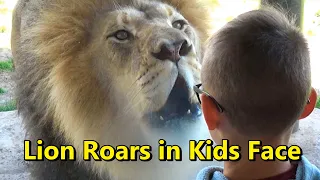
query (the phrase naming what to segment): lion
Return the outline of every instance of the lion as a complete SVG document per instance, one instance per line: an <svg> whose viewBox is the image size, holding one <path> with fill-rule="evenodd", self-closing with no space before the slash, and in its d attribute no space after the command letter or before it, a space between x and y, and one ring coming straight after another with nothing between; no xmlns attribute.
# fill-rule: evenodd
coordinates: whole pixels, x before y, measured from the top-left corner
<svg viewBox="0 0 320 180"><path fill-rule="evenodd" d="M15 71L17 108L27 131L27 139L32 141L32 153L35 154L36 141L42 139L44 147L51 145L59 147L63 145L72 145L76 150L76 160L72 161L54 160L30 161L31 177L36 180L45 179L62 180L101 179L120 180L194 179L198 171L208 163L188 160L189 140L205 139L209 137L198 102L192 87L200 81L201 60L205 42L208 38L210 17L208 12L201 2L196 0L76 0L19 0L13 12L12 47ZM95 140L100 146L107 145L117 146L122 145L152 145L152 159L148 161L125 161L83 160L83 140ZM168 145L180 145L183 156L181 160L159 161L157 156L159 139L164 139Z"/></svg>

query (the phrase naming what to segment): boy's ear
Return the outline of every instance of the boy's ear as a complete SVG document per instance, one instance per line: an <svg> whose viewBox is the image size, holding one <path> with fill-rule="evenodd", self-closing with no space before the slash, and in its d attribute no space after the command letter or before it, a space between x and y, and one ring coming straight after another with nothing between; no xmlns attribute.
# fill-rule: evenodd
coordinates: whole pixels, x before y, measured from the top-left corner
<svg viewBox="0 0 320 180"><path fill-rule="evenodd" d="M299 120L303 119L310 115L314 109L317 101L317 94L314 88L312 88L311 93L309 97L310 103L306 104L306 105L303 112L300 117Z"/></svg>
<svg viewBox="0 0 320 180"><path fill-rule="evenodd" d="M218 121L218 113L219 113L216 107L216 106L208 96L201 94L200 96L201 100L201 104L204 117L205 120L207 124L209 130L213 130L217 127Z"/></svg>

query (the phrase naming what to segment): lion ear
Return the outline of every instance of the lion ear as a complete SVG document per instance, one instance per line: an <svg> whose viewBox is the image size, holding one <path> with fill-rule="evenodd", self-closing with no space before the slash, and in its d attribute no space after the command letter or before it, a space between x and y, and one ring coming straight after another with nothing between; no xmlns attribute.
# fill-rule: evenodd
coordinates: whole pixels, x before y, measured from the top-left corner
<svg viewBox="0 0 320 180"><path fill-rule="evenodd" d="M205 0L162 0L166 3L176 8L193 26L197 31L199 34L202 41L203 42L205 42L209 37L210 32L211 28L211 21L210 12L205 3Z"/></svg>

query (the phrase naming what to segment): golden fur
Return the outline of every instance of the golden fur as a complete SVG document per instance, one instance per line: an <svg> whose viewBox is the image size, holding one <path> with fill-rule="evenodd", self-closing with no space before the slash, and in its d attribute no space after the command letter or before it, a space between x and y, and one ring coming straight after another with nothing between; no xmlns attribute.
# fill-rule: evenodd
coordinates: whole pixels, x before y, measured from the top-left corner
<svg viewBox="0 0 320 180"><path fill-rule="evenodd" d="M17 93L18 109L24 120L31 140L42 139L46 142L59 145L64 144L73 145L77 150L77 161L85 167L90 167L99 178L106 179L108 175L115 179L177 179L194 178L198 169L204 165L198 162L189 163L187 141L199 137L199 128L206 128L200 123L191 126L187 136L181 139L182 134L150 129L143 120L145 114L159 110L164 105L176 78L178 73L186 79L189 87L199 82L200 76L200 62L203 43L208 37L208 29L209 16L206 12L204 6L195 0L165 0L170 6L175 7L177 11L167 5L151 6L154 1L137 0L131 3L127 1L91 0L36 0L32 1L20 0L15 10L13 20L12 45L15 66L17 73ZM81 162L83 140L97 140L102 145L112 145L149 144L155 146L153 152L154 156L152 162L132 162L120 163L116 161L110 162ZM170 39L178 37L184 38L193 45L193 49L185 59L179 61L179 69L172 63L168 61L160 61L150 56L149 51L159 51L159 39L164 38ZM191 24L186 33L181 33L175 30L169 30L165 21L158 21L154 24L146 23L141 13L132 7L142 6L142 12L150 6L158 13L163 12L169 17L183 17ZM159 138L165 138L172 139L172 144L181 144L183 148L184 160L183 164L171 162L166 163L157 161L156 149ZM133 34L143 40L136 43L118 43L114 39L106 40L108 34L115 25L110 24L113 23L130 28ZM40 166L36 166L33 170L33 176L39 178L44 172L38 173ZM52 176L64 171L68 166L58 164L59 172L51 172ZM196 99L191 87L189 89L190 101L195 103Z"/></svg>

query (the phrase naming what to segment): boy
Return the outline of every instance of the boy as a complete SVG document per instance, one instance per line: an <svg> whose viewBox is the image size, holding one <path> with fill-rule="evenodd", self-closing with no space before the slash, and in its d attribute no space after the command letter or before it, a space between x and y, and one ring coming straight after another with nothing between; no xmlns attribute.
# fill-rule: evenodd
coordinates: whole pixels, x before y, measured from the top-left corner
<svg viewBox="0 0 320 180"><path fill-rule="evenodd" d="M311 113L315 105L317 96L311 85L310 61L307 43L303 36L281 12L271 8L251 11L243 14L228 23L211 38L205 53L201 76L202 84L194 86L201 104L204 116L212 137L216 144L222 144L222 139L229 139L229 146L239 145L241 157L238 161L224 161L224 168L216 167L207 167L199 172L197 179L202 180L235 179L239 180L258 179L278 179L297 179L301 180L320 179L320 171L303 156L297 161L281 161L275 158L275 160L263 161L259 152L255 156L255 160L249 160L249 149L248 140L261 140L262 146L269 145L275 148L281 145L288 145L293 126L297 119L303 119Z"/></svg>

